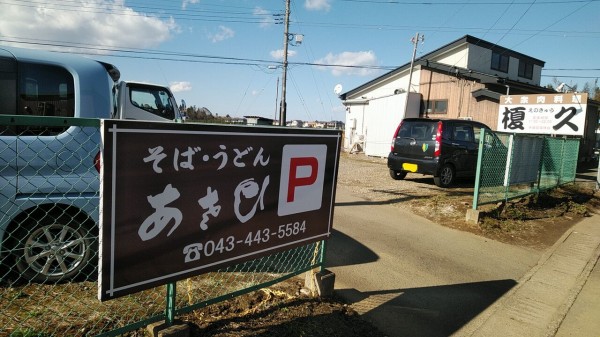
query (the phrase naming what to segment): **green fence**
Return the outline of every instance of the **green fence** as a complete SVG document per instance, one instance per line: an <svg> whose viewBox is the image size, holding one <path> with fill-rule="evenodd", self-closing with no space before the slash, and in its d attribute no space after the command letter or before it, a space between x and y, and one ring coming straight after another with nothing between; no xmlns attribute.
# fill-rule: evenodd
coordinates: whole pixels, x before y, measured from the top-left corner
<svg viewBox="0 0 600 337"><path fill-rule="evenodd" d="M106 302L97 300L99 176L96 166L99 147L99 120L83 119L0 116L0 277L0 336L113 336L131 333L153 322L172 323L175 317L191 312L196 309L275 284L294 276L323 266L325 243L318 242L145 291Z"/></svg>
<svg viewBox="0 0 600 337"><path fill-rule="evenodd" d="M575 181L579 146L579 139L515 134L499 133L488 130L481 129L477 171L474 191L473 210L480 205L503 201L527 195L536 193Z"/></svg>

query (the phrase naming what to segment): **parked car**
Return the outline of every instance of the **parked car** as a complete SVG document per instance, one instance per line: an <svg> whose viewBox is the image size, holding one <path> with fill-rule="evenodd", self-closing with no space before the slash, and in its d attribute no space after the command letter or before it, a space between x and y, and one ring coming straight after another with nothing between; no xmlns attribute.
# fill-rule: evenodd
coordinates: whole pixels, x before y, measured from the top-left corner
<svg viewBox="0 0 600 337"><path fill-rule="evenodd" d="M482 128L491 130L488 126L482 123L470 120L452 119L406 118L401 121L393 137L391 151L388 157L387 163L391 177L396 180L403 180L408 173L418 173L433 176L435 184L440 187L449 187L454 183L457 177L474 177L476 173L480 132Z"/></svg>
<svg viewBox="0 0 600 337"><path fill-rule="evenodd" d="M97 242L98 233L100 134L98 126L86 126L85 121L68 126L59 118L104 119L114 118L171 121L175 116L177 104L169 88L148 84L119 81L120 74L116 66L75 55L0 46L0 117L4 117L0 125L0 263L14 269L26 280L40 282L57 282L87 275L87 268L96 266ZM35 118L24 124L15 124L12 120L15 115Z"/></svg>

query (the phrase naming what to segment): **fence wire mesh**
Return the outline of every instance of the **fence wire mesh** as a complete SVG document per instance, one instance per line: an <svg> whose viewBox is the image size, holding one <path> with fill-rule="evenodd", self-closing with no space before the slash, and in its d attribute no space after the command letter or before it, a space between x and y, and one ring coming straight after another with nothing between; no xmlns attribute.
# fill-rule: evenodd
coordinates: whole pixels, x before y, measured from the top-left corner
<svg viewBox="0 0 600 337"><path fill-rule="evenodd" d="M30 118L0 116L0 306L0 336L99 336L140 335L137 331L150 323L166 319L166 292L164 286L105 302L97 300L99 181L97 165L99 146L99 120ZM182 314L204 306L259 289L321 266L324 244L314 243L177 282L175 298L175 314Z"/></svg>
<svg viewBox="0 0 600 337"><path fill-rule="evenodd" d="M475 188L473 206L474 210L480 205L503 201L535 193L575 181L579 147L579 139L571 138L559 138L544 136L500 133L482 129L480 137L479 155Z"/></svg>

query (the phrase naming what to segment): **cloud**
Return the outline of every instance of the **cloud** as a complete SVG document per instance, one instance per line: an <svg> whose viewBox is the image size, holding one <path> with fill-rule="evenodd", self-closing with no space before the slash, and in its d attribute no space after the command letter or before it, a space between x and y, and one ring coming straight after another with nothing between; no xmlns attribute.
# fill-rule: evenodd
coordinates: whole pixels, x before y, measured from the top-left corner
<svg viewBox="0 0 600 337"><path fill-rule="evenodd" d="M214 43L223 41L227 39L229 39L235 36L235 31L230 28L220 25L218 28L218 32L213 34L211 33L208 34L209 39Z"/></svg>
<svg viewBox="0 0 600 337"><path fill-rule="evenodd" d="M186 81L182 81L178 82L171 82L169 86L171 91L175 93L178 92L192 91L192 86L190 82Z"/></svg>
<svg viewBox="0 0 600 337"><path fill-rule="evenodd" d="M307 10L320 11L329 11L331 7L330 0L305 0L305 2L304 6Z"/></svg>
<svg viewBox="0 0 600 337"><path fill-rule="evenodd" d="M199 0L183 0L181 8L184 10L187 9L188 4L195 4L199 3Z"/></svg>
<svg viewBox="0 0 600 337"><path fill-rule="evenodd" d="M270 26L275 23L275 20L273 16L270 11L263 9L259 7L256 7L253 11L253 15L258 17L260 21L259 25L262 29L263 28Z"/></svg>
<svg viewBox="0 0 600 337"><path fill-rule="evenodd" d="M271 57L277 60L282 60L283 58L283 49L278 49L280 50L275 50L270 52ZM294 57L297 53L296 51L288 49L288 58L290 57Z"/></svg>
<svg viewBox="0 0 600 337"><path fill-rule="evenodd" d="M0 36L16 41L40 43L38 42L61 44L80 44L107 47L116 47L145 48L154 47L171 38L179 29L172 18L164 19L138 12L124 5L124 1L94 0L84 0L76 4L56 6L48 2L29 1L27 6L4 6L0 12ZM61 49L59 46L51 49ZM31 49L36 45L30 45Z"/></svg>
<svg viewBox="0 0 600 337"><path fill-rule="evenodd" d="M335 55L331 53L327 54L324 58L314 61L318 64L328 65L328 67L319 67L323 69L330 69L334 76L348 75L371 76L379 70L368 68L377 66L377 56L371 51L360 51L358 52L345 52ZM343 67L335 67L338 65Z"/></svg>

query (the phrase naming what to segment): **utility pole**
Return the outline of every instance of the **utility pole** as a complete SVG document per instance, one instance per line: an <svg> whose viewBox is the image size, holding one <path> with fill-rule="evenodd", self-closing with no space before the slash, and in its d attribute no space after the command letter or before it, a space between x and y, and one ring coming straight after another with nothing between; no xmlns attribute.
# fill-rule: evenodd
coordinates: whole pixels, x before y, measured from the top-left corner
<svg viewBox="0 0 600 337"><path fill-rule="evenodd" d="M277 107L279 92L279 77L277 78L276 91L275 108L275 113L274 118L275 120L277 119L277 115L278 107Z"/></svg>
<svg viewBox="0 0 600 337"><path fill-rule="evenodd" d="M406 112L408 105L408 100L411 89L412 83L413 68L416 55L417 48L419 40L424 42L424 37L422 34L421 37L417 31L415 38L414 36L411 40L413 44L413 50L410 67L409 73L409 77L408 86L406 92L406 97L405 101L404 114L406 114Z"/></svg>
<svg viewBox="0 0 600 337"><path fill-rule="evenodd" d="M290 5L290 0L286 0L286 5L284 27L284 39L283 62L282 87L282 94L280 106L280 117L279 122L280 126L286 126L286 110L287 106L286 99L286 83L287 79L288 55L289 33L289 27Z"/></svg>

